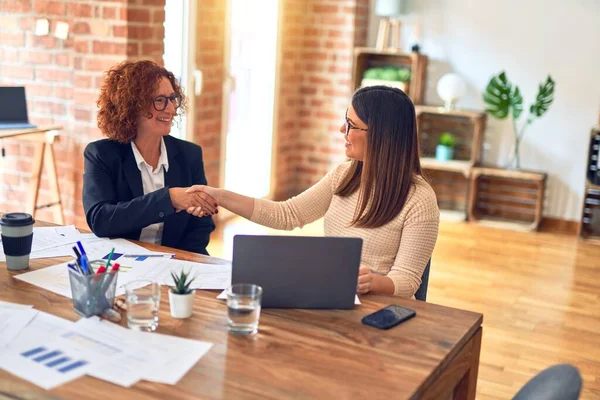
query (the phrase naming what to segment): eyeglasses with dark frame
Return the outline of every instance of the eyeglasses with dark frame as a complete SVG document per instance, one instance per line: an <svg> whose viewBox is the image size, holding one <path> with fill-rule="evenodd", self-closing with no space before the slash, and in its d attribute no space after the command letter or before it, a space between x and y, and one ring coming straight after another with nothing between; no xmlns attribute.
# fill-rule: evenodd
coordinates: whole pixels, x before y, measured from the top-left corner
<svg viewBox="0 0 600 400"><path fill-rule="evenodd" d="M159 96L153 99L153 105L156 111L163 111L167 108L168 104L168 101L171 101L176 109L180 107L181 103L181 98L179 95L175 94L171 96Z"/></svg>
<svg viewBox="0 0 600 400"><path fill-rule="evenodd" d="M348 110L346 110L345 115L345 122L344 124L346 132L345 135L347 136L349 133L350 129L353 129L363 131L368 131L368 129L360 128L353 125L351 123L347 117Z"/></svg>

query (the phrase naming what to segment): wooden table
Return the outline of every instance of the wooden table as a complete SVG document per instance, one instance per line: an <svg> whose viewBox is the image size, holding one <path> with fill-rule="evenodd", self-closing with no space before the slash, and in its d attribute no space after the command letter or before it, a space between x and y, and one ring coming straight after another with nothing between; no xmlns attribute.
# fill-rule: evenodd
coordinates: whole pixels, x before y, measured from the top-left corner
<svg viewBox="0 0 600 400"><path fill-rule="evenodd" d="M259 333L251 337L228 335L225 302L216 299L216 291L197 291L192 319L178 320L170 318L167 289L163 287L157 332L211 342L216 344L175 387L143 381L128 389L86 376L53 390L51 394L64 398L81 399L117 398L138 399L167 399L324 398L439 399L454 391L454 399L474 399L476 387L482 331L482 315L414 300L404 300L388 296L361 296L362 305L349 310L262 309ZM20 272L7 271L5 263L0 263L0 300L35 305L36 309L71 320L79 319L72 309L71 300L13 278ZM382 331L361 324L362 317L389 304L398 304L416 310L418 316L387 331ZM44 391L0 369L0 389L17 386L29 391ZM31 269L37 269L67 260L67 258L31 260ZM175 250L178 259L206 262L205 256ZM164 247L137 243L152 250L173 251Z"/></svg>
<svg viewBox="0 0 600 400"><path fill-rule="evenodd" d="M57 177L56 164L53 145L58 138L58 132L63 128L59 126L41 126L36 128L9 130L0 130L0 139L17 139L36 143L34 157L32 161L32 168L28 195L28 199L25 211L35 217L37 209L49 207L54 207L54 219L56 223L64 224L64 216ZM47 171L51 193L55 200L48 204L42 205L37 204L39 194L40 180L45 162Z"/></svg>

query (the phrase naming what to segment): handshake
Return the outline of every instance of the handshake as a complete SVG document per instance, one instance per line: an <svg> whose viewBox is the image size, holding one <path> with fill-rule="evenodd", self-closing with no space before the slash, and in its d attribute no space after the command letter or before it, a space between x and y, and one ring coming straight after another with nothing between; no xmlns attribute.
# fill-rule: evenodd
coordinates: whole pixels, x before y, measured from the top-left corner
<svg viewBox="0 0 600 400"><path fill-rule="evenodd" d="M184 210L190 214L200 217L212 215L218 213L218 207L220 202L221 190L219 189L203 185L195 185L188 188L170 188L169 191L170 199L177 213Z"/></svg>

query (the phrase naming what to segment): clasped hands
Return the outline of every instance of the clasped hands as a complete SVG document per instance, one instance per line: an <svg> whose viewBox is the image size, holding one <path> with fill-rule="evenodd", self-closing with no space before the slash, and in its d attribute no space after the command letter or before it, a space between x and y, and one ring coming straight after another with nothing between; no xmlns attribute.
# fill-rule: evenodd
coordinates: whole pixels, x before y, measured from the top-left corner
<svg viewBox="0 0 600 400"><path fill-rule="evenodd" d="M170 196L173 206L177 212L184 210L193 215L199 217L207 216L216 214L218 211L219 202L217 189L203 185L195 185L188 188L170 188L169 191Z"/></svg>

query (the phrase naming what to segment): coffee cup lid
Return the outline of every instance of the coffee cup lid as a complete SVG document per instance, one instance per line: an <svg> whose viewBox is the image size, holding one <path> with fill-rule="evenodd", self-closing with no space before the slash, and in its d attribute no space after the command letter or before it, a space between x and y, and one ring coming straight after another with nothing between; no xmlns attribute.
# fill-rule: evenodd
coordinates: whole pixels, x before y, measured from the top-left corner
<svg viewBox="0 0 600 400"><path fill-rule="evenodd" d="M27 213L21 213L17 212L15 213L8 213L3 215L0 219L0 225L7 226L17 227L30 225L35 223L35 221L31 215Z"/></svg>

